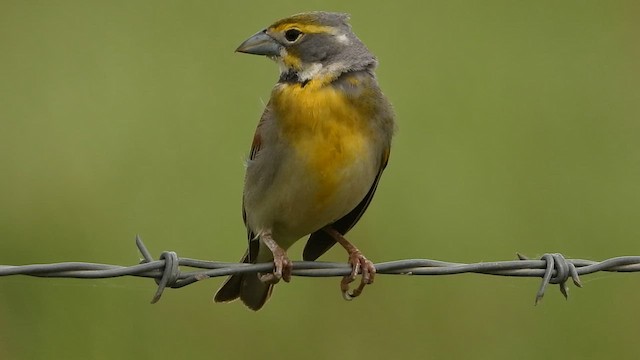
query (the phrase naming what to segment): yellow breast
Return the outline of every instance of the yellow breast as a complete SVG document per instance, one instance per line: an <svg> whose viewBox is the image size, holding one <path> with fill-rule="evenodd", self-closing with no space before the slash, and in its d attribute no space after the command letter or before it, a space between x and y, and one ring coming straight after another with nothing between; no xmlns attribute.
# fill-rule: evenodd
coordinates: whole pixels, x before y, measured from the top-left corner
<svg viewBox="0 0 640 360"><path fill-rule="evenodd" d="M321 206L332 199L342 186L351 186L343 183L348 180L350 170L357 161L369 154L369 141L371 137L368 109L359 107L356 102L347 98L343 92L331 86L325 86L321 81L311 81L304 86L298 83L281 84L276 87L272 95L272 103L281 131L282 138L291 144L297 156L307 168L310 175L315 177L317 185L315 193L315 201Z"/></svg>

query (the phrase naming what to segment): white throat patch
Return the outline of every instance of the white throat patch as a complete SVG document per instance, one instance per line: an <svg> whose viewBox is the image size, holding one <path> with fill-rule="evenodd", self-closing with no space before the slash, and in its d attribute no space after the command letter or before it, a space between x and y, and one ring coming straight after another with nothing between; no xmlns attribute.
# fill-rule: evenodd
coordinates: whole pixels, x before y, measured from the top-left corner
<svg viewBox="0 0 640 360"><path fill-rule="evenodd" d="M331 75L337 75L344 71L344 62L338 62L325 66L319 62L307 64L303 63L301 65L302 69L297 72L298 80L302 82L306 82L318 77L318 76ZM279 67L281 76L293 70L285 64L282 58L287 55L286 50L282 48L280 57L272 57L272 59L276 61ZM350 40L343 34L346 40L346 41Z"/></svg>
<svg viewBox="0 0 640 360"><path fill-rule="evenodd" d="M313 63L305 67L303 67L303 69L299 74L299 79L304 82L310 80L320 73L322 71L323 65L320 63Z"/></svg>

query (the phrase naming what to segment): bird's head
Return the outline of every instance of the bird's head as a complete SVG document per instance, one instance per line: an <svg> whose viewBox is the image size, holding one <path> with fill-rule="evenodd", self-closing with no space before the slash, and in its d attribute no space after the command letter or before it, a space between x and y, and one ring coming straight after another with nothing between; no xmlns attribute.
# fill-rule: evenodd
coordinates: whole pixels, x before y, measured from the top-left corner
<svg viewBox="0 0 640 360"><path fill-rule="evenodd" d="M348 14L324 12L309 12L292 16L278 21L244 41L235 51L239 52L267 56L277 62L281 68L281 81L294 81L303 83L319 78L335 78L345 72L369 69L376 66L376 59L352 31L348 22L349 18Z"/></svg>

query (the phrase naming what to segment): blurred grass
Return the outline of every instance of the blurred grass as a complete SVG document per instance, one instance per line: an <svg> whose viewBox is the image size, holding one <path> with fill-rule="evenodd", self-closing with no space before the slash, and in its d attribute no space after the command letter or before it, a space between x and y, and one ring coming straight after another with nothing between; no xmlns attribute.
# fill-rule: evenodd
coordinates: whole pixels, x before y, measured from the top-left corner
<svg viewBox="0 0 640 360"><path fill-rule="evenodd" d="M584 1L550 2L469 1L385 3L355 2L251 2L160 1L2 1L0 7L0 265L73 260L131 264L138 260L132 237L139 232L152 251L174 250L183 256L232 261L240 258L245 246L240 210L243 162L257 120L277 75L276 67L264 59L232 53L239 42L276 19L308 9L349 11L356 32L380 59L379 80L395 106L400 127L389 166L372 207L350 237L374 261L421 257L458 261L512 259L516 250L531 256L558 251L572 257L601 259L612 256L640 254L640 89L637 2ZM343 358L347 356L449 358L537 358L543 354L586 358L635 356L636 306L640 293L631 283L637 275L592 275L567 303L553 290L541 306L532 307L538 280L491 278L470 275L432 278L380 277L361 299L346 304L338 294L338 279L297 279L277 288L271 303L260 313L251 313L238 304L213 306L210 299L220 280L210 280L178 291L168 291L158 305L148 305L155 284L138 279L80 280L0 278L0 359L68 358L85 359L196 357L238 358L275 357ZM335 248L323 259L344 261L344 254ZM302 243L290 252L298 259Z"/></svg>

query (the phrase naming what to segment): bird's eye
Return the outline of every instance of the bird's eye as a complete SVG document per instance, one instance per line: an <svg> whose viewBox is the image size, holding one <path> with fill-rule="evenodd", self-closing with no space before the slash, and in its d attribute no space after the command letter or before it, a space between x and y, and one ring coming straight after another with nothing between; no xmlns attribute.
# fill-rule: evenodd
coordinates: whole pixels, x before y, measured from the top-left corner
<svg viewBox="0 0 640 360"><path fill-rule="evenodd" d="M297 29L290 29L286 31L284 35L287 41L292 43L299 39L303 33L299 30Z"/></svg>

